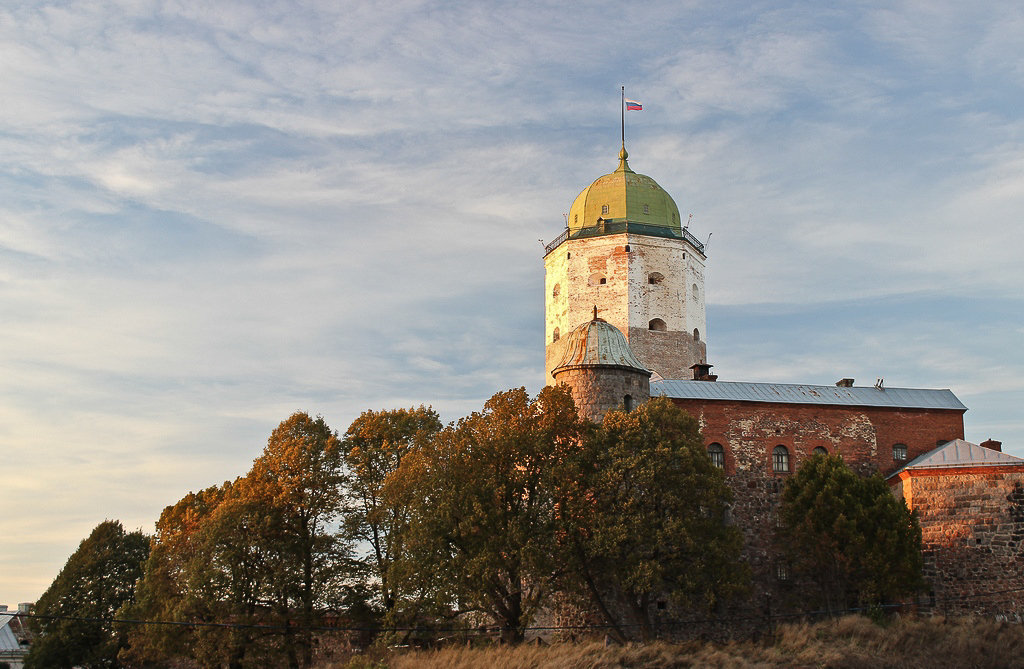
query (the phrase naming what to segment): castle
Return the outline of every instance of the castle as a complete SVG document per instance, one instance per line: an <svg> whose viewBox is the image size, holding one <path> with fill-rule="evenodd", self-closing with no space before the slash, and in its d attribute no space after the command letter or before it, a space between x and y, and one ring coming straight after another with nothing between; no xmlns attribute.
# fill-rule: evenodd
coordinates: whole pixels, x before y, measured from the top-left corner
<svg viewBox="0 0 1024 669"><path fill-rule="evenodd" d="M804 460L819 452L841 455L850 467L864 474L880 471L918 516L922 527L926 578L931 588L922 604L939 610L993 614L1018 619L1024 611L1024 460L1001 452L1001 443L990 440L978 446L964 441L964 406L950 390L856 386L853 379L840 379L834 386L718 381L707 361L704 271L706 248L683 224L673 198L651 178L631 170L624 143L616 170L595 180L574 199L563 232L545 247L545 355L547 384L567 384L582 416L598 422L613 407L629 409L653 396L665 395L699 420L710 459L724 470L734 494L732 518L745 534L744 559L750 564L756 589L784 598L790 588L788 567L772 546L782 483Z"/></svg>

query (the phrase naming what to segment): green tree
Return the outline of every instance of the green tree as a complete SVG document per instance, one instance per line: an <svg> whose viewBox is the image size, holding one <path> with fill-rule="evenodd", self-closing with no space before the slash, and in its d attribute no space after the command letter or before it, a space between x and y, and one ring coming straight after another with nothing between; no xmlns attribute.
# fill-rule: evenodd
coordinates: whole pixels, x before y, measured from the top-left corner
<svg viewBox="0 0 1024 669"><path fill-rule="evenodd" d="M439 580L438 594L459 613L474 611L483 612L502 627L504 640L514 642L523 639L523 626L527 625L549 591L560 567L552 550L556 539L555 476L561 464L578 445L581 425L570 395L565 389L548 387L532 400L523 388L498 393L485 403L484 409L441 431L430 444L406 457L394 484L416 492L411 531L413 563L418 570L435 575Z"/></svg>
<svg viewBox="0 0 1024 669"><path fill-rule="evenodd" d="M657 599L667 597L681 606L707 611L745 589L749 578L748 570L738 559L743 540L739 529L726 523L726 506L732 498L722 472L708 458L696 421L665 398L656 398L632 411L609 411L600 427L584 443L560 478L562 485L559 495L565 531L561 539L566 563L572 567L565 575L576 591L584 592L620 642L628 638L627 629L637 629L644 640L655 634L651 613Z"/></svg>
<svg viewBox="0 0 1024 669"><path fill-rule="evenodd" d="M817 455L807 461L784 487L780 511L782 526L778 533L796 573L818 586L822 601L829 611L843 611L853 603L868 606L913 593L922 586L921 531L915 514L909 511L904 501L895 497L879 474L865 479L854 473L839 456Z"/></svg>
<svg viewBox="0 0 1024 669"><path fill-rule="evenodd" d="M140 531L126 533L120 522L108 520L98 525L69 558L64 567L36 605L39 637L33 642L25 664L26 668L118 667L117 654L124 641L111 622L116 611L133 597L135 585L142 573L142 564L149 552L149 539Z"/></svg>
<svg viewBox="0 0 1024 669"><path fill-rule="evenodd" d="M438 414L432 409L421 406L416 408L381 411L365 411L352 423L344 435L343 446L346 468L346 492L348 497L346 528L351 539L368 547L369 551L361 562L377 589L379 602L388 619L400 603L399 570L395 564L406 556L405 546L410 518L411 502L408 495L388 494L388 483L398 470L407 454L433 439L442 427Z"/></svg>

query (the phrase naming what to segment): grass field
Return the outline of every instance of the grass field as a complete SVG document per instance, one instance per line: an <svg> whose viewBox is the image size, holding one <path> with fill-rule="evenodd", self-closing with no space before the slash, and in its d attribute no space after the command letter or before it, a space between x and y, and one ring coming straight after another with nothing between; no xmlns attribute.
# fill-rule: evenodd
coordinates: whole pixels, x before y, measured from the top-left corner
<svg viewBox="0 0 1024 669"><path fill-rule="evenodd" d="M322 665L322 669L586 669L638 668L671 669L693 667L730 668L819 667L861 669L876 668L908 668L939 669L1024 667L1024 625L968 618L899 618L881 626L861 616L849 616L833 621L810 624L781 625L773 642L655 644L605 647L601 642L443 649L428 651L373 651L341 661Z"/></svg>

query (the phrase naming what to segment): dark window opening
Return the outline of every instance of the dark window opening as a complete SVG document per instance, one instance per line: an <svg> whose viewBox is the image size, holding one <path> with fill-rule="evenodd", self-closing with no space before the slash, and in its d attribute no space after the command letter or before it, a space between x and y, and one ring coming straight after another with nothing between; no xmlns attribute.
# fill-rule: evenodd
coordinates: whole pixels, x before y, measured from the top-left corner
<svg viewBox="0 0 1024 669"><path fill-rule="evenodd" d="M632 411L633 407L633 399L631 395L628 394L624 396L623 403L624 408L626 412Z"/></svg>
<svg viewBox="0 0 1024 669"><path fill-rule="evenodd" d="M773 470L774 472L785 473L790 471L789 456L788 449L782 445L778 445L773 449L772 458Z"/></svg>
<svg viewBox="0 0 1024 669"><path fill-rule="evenodd" d="M713 465L719 468L724 468L725 464L725 455L723 446L716 442L708 445L707 450L709 457L711 460Z"/></svg>
<svg viewBox="0 0 1024 669"><path fill-rule="evenodd" d="M821 446L813 448L812 455L828 455L828 450Z"/></svg>
<svg viewBox="0 0 1024 669"><path fill-rule="evenodd" d="M667 324L662 319L656 318L649 321L649 331L667 331Z"/></svg>
<svg viewBox="0 0 1024 669"><path fill-rule="evenodd" d="M893 446L893 459L898 462L907 460L908 456L908 452L906 444L898 443Z"/></svg>

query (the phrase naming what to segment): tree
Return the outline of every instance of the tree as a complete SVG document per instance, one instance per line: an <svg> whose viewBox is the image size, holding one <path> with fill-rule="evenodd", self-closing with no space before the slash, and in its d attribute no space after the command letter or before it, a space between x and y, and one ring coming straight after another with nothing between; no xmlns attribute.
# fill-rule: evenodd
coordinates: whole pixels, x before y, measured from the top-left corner
<svg viewBox="0 0 1024 669"><path fill-rule="evenodd" d="M430 443L405 458L392 484L415 493L410 539L416 569L435 575L439 579L438 596L452 605L456 613L482 612L501 625L504 641L521 641L526 626L551 588L560 568L553 552L556 528L554 478L566 456L578 447L581 425L568 390L548 387L532 400L523 388L497 393L477 412L444 429Z"/></svg>
<svg viewBox="0 0 1024 669"><path fill-rule="evenodd" d="M388 481L398 470L407 454L433 439L443 427L434 409L421 407L381 411L365 411L352 423L344 435L343 448L346 470L347 517L346 526L350 539L369 547L369 553L361 560L366 572L372 575L384 615L389 617L400 603L399 570L395 564L406 556L405 547L410 517L411 501L407 495L388 494Z"/></svg>
<svg viewBox="0 0 1024 669"><path fill-rule="evenodd" d="M824 604L829 611L843 611L852 603L868 606L915 592L922 584L921 530L915 513L909 511L904 501L895 497L879 474L865 479L857 475L846 465L841 456L815 455L804 464L784 487L780 511L780 537L796 574L806 578L817 585Z"/></svg>
<svg viewBox="0 0 1024 669"><path fill-rule="evenodd" d="M349 570L350 547L332 530L340 520L343 507L342 443L321 417L313 418L303 412L297 412L280 424L272 433L263 454L256 460L243 485L244 500L258 507L264 515L254 529L266 571L265 594L276 608L285 626L284 647L289 667L309 666L312 661L312 629L323 607L339 598L343 579ZM298 624L293 633L292 622Z"/></svg>
<svg viewBox="0 0 1024 669"><path fill-rule="evenodd" d="M116 611L133 597L135 585L142 572L142 564L149 552L149 539L140 531L126 533L120 522L108 520L98 525L69 558L64 567L36 604L39 636L32 645L25 664L27 668L94 667L118 667L117 654L124 642L111 621Z"/></svg>
<svg viewBox="0 0 1024 669"><path fill-rule="evenodd" d="M743 538L737 528L725 522L726 506L732 498L721 470L712 464L705 451L696 421L665 398L656 398L632 411L607 412L600 428L587 439L560 478L562 486L559 496L565 530L562 541L569 583L587 596L620 642L628 638L625 625L638 630L645 640L655 634L650 612L657 599L666 597L683 606L708 610L743 590L749 578L747 568L738 560Z"/></svg>
<svg viewBox="0 0 1024 669"><path fill-rule="evenodd" d="M133 632L125 658L138 665L178 656L190 657L206 666L227 666L233 669L249 666L308 666L312 661L312 631L326 611L342 600L345 579L350 570L349 546L336 532L342 509L342 457L340 441L321 418L298 412L281 423L270 436L266 448L245 477L187 496L161 514L153 552L140 585L138 602L128 613L134 617L177 622L217 623L192 627L161 626Z"/></svg>

